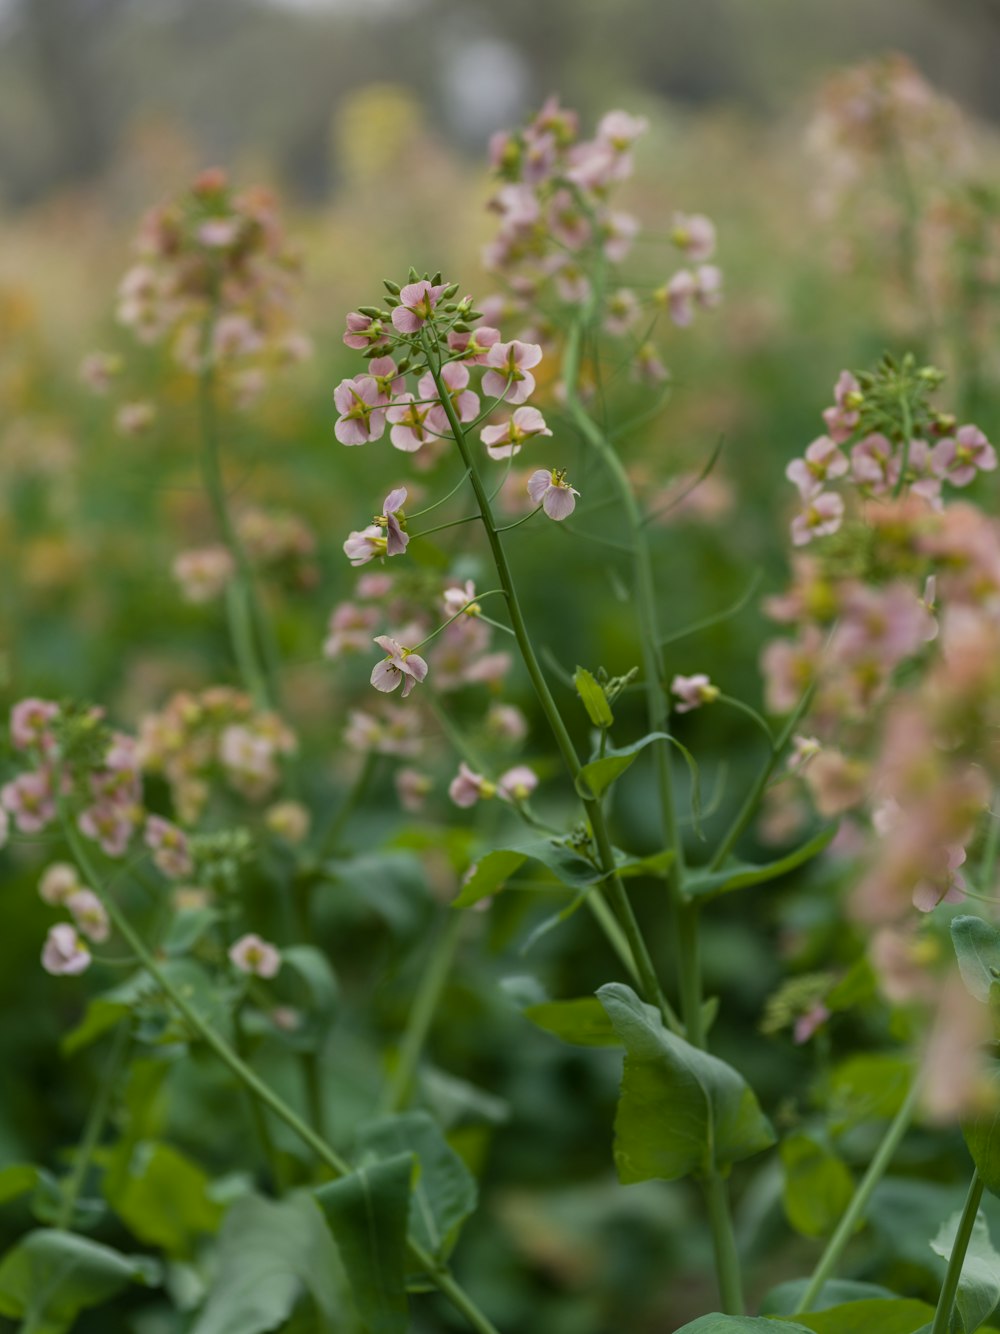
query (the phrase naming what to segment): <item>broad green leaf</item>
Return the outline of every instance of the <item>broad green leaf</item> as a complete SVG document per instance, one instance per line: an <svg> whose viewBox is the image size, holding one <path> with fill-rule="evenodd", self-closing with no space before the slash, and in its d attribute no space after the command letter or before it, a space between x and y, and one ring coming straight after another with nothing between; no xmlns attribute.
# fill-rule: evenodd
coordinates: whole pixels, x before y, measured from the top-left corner
<svg viewBox="0 0 1000 1334"><path fill-rule="evenodd" d="M832 1126L837 1132L870 1119L887 1119L895 1116L902 1104L913 1077L913 1062L895 1052L883 1053L863 1053L847 1058L836 1066L830 1076L828 1102Z"/></svg>
<svg viewBox="0 0 1000 1334"><path fill-rule="evenodd" d="M954 918L951 923L951 933L961 975L969 992L978 1000L985 1002L989 1001L991 987L1000 977L1000 928L974 915L962 915Z"/></svg>
<svg viewBox="0 0 1000 1334"><path fill-rule="evenodd" d="M733 1163L773 1145L776 1136L748 1084L737 1071L719 1059L692 1046L666 1029L657 1010L643 1003L629 987L614 982L601 987L597 993L626 1049L621 1092L615 1123L615 1159L620 1179L626 1183L655 1178L674 1180L691 1173L704 1174L714 1168L726 1172Z"/></svg>
<svg viewBox="0 0 1000 1334"><path fill-rule="evenodd" d="M836 825L826 828L795 850L772 862L758 865L732 859L717 871L701 871L696 868L685 878L684 891L688 897L707 900L726 893L772 881L803 865L824 850L834 837Z"/></svg>
<svg viewBox="0 0 1000 1334"><path fill-rule="evenodd" d="M337 979L331 964L325 954L316 947L308 945L295 945L282 949L282 964L295 974L302 984L308 997L309 1008L315 1015L330 1015L335 1011L339 997L339 989Z"/></svg>
<svg viewBox="0 0 1000 1334"><path fill-rule="evenodd" d="M159 1283L160 1272L156 1261L146 1257L126 1255L82 1236L54 1229L43 1229L28 1233L0 1260L0 1315L22 1320L26 1334L62 1334L70 1329L81 1311L99 1305L133 1283L149 1286Z"/></svg>
<svg viewBox="0 0 1000 1334"><path fill-rule="evenodd" d="M368 1334L405 1334L409 1321L406 1287L406 1241L410 1202L410 1187L414 1161L411 1152L357 1169L343 1178L319 1187L314 1194L328 1222L347 1273L357 1308Z"/></svg>
<svg viewBox="0 0 1000 1334"><path fill-rule="evenodd" d="M175 1257L190 1257L198 1237L218 1231L224 1210L209 1197L210 1179L198 1164L168 1144L143 1141L133 1146L126 1145L126 1158L105 1176L104 1191L107 1202L142 1242L160 1247Z"/></svg>
<svg viewBox="0 0 1000 1334"><path fill-rule="evenodd" d="M817 1312L848 1303L874 1299L894 1299L897 1295L888 1289L875 1284L853 1280L832 1279L824 1283L812 1306L812 1311ZM795 1312L809 1285L810 1279L804 1278L782 1283L771 1290L760 1303L761 1309L767 1315L790 1315Z"/></svg>
<svg viewBox="0 0 1000 1334"><path fill-rule="evenodd" d="M983 1109L963 1121L962 1127L968 1149L977 1169L987 1188L995 1195L1000 1195L1000 1062L990 1061L988 1068L987 1082L988 1093L984 1100Z"/></svg>
<svg viewBox="0 0 1000 1334"><path fill-rule="evenodd" d="M597 798L630 767L642 750L657 740L669 741L673 739L666 733L654 732L646 735L631 745L620 749L608 748L602 757L583 766L576 780L576 788L580 796L585 800Z"/></svg>
<svg viewBox="0 0 1000 1334"><path fill-rule="evenodd" d="M320 1311L330 1320L336 1315L338 1295L334 1277L337 1271L337 1255L327 1229L311 1195L302 1192L277 1202L254 1195L243 1196L229 1209L219 1237L215 1277L205 1304L190 1334L258 1334L278 1328L288 1319L303 1290L309 1292Z"/></svg>
<svg viewBox="0 0 1000 1334"><path fill-rule="evenodd" d="M123 983L91 1001L80 1024L63 1037L62 1048L66 1054L72 1054L101 1037L131 1013L155 1012L161 1021L166 1040L175 1040L192 1036L163 994L158 982L147 972L140 970ZM196 961L183 957L165 959L160 966L172 984L180 990L189 1004L215 1027L225 1022L227 1006L225 996L207 971Z"/></svg>
<svg viewBox="0 0 1000 1334"><path fill-rule="evenodd" d="M522 1013L535 1025L568 1043L586 1046L620 1046L620 1040L603 1005L595 996L576 999L540 1003L527 1006Z"/></svg>
<svg viewBox="0 0 1000 1334"><path fill-rule="evenodd" d="M416 1156L419 1168L412 1186L409 1210L410 1231L421 1245L439 1259L446 1259L457 1239L461 1224L475 1210L478 1195L476 1182L462 1160L446 1141L440 1128L430 1115L422 1111L412 1111L377 1120L364 1128L359 1138L362 1166L370 1155L380 1161L410 1152Z"/></svg>
<svg viewBox="0 0 1000 1334"><path fill-rule="evenodd" d="M922 1302L908 1299L895 1298L891 1300L868 1300L853 1302L818 1312L796 1315L795 1319L804 1328L818 1334L916 1334L934 1318L934 1308Z"/></svg>
<svg viewBox="0 0 1000 1334"><path fill-rule="evenodd" d="M718 1314L711 1314L700 1317L677 1330L675 1334L808 1334L805 1326L785 1321L778 1321L762 1317L737 1316Z"/></svg>
<svg viewBox="0 0 1000 1334"><path fill-rule="evenodd" d="M619 862L618 867L619 874L626 878L644 875L660 878L665 877L674 859L674 849L667 849L641 858L628 858Z"/></svg>
<svg viewBox="0 0 1000 1334"><path fill-rule="evenodd" d="M1000 1254L994 1249L986 1220L980 1211L975 1221L962 1269L955 1303L963 1334L974 1334L991 1314L1000 1300ZM950 1258L962 1213L958 1210L946 1221L930 1244L933 1251L946 1261Z"/></svg>
<svg viewBox="0 0 1000 1334"><path fill-rule="evenodd" d="M486 854L470 867L464 878L460 893L452 903L452 908L463 908L471 906L491 896L503 888L507 881L527 860L527 855L514 850L495 850Z"/></svg>
<svg viewBox="0 0 1000 1334"><path fill-rule="evenodd" d="M855 1184L851 1172L843 1161L826 1146L805 1133L796 1133L787 1137L779 1147L784 1173L783 1203L789 1222L801 1234L811 1237L826 1237L833 1231L853 1197Z"/></svg>
<svg viewBox="0 0 1000 1334"><path fill-rule="evenodd" d="M603 729L610 727L614 721L613 714L604 689L592 674L587 669L578 666L574 678L575 687L593 726Z"/></svg>

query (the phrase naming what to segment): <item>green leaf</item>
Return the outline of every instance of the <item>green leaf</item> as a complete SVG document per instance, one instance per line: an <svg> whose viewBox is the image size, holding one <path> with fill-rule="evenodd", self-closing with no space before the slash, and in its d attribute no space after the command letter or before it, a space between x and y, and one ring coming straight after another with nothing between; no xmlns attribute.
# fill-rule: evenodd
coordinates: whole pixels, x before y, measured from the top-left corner
<svg viewBox="0 0 1000 1334"><path fill-rule="evenodd" d="M596 679L587 669L578 666L574 678L575 687L593 726L603 729L612 726L614 721L613 714L604 689Z"/></svg>
<svg viewBox="0 0 1000 1334"><path fill-rule="evenodd" d="M965 1119L962 1126L966 1143L975 1165L987 1188L995 1195L1000 1195L1000 1062L994 1061L989 1062L987 1080L989 1091L985 1096L983 1110Z"/></svg>
<svg viewBox="0 0 1000 1334"><path fill-rule="evenodd" d="M783 1197L785 1211L791 1225L804 1236L819 1238L828 1236L838 1224L854 1193L854 1179L846 1164L826 1146L805 1133L796 1133L787 1137L779 1148L785 1175Z"/></svg>
<svg viewBox="0 0 1000 1334"><path fill-rule="evenodd" d="M221 915L217 909L207 906L178 912L173 919L163 941L163 950L170 955L183 955L190 951L220 919Z"/></svg>
<svg viewBox="0 0 1000 1334"><path fill-rule="evenodd" d="M463 908L471 906L493 895L503 888L506 882L527 860L527 855L511 849L493 851L486 854L471 866L465 876L460 893L452 903L452 908Z"/></svg>
<svg viewBox="0 0 1000 1334"><path fill-rule="evenodd" d="M685 878L684 891L688 897L707 900L729 892L769 882L803 865L824 850L834 837L837 828L834 824L822 830L800 847L773 862L758 865L732 859L716 871L700 871L696 868Z"/></svg>
<svg viewBox="0 0 1000 1334"><path fill-rule="evenodd" d="M1000 1301L1000 1254L994 1249L986 1220L981 1211L976 1218L962 1268L955 1302L963 1334L972 1334L980 1328ZM944 1224L930 1244L933 1251L947 1261L951 1255L963 1211L956 1211Z"/></svg>
<svg viewBox="0 0 1000 1334"><path fill-rule="evenodd" d="M576 999L546 1002L530 1005L522 1012L533 1024L567 1043L586 1046L620 1046L620 1040L603 1005L595 996Z"/></svg>
<svg viewBox="0 0 1000 1334"><path fill-rule="evenodd" d="M460 894L452 903L452 907L459 908L468 907L497 892L525 861L534 860L546 867L560 883L578 889L591 886L603 878L601 870L562 840L533 836L485 854L467 873Z"/></svg>
<svg viewBox="0 0 1000 1334"><path fill-rule="evenodd" d="M61 1334L70 1329L80 1311L102 1304L133 1282L149 1286L159 1283L160 1271L156 1261L146 1257L126 1255L82 1236L54 1229L43 1229L29 1232L0 1260L0 1315L23 1320L25 1334Z"/></svg>
<svg viewBox="0 0 1000 1334"><path fill-rule="evenodd" d="M33 1164L19 1163L7 1165L0 1170L0 1204L32 1192L39 1186L45 1175L41 1169Z"/></svg>
<svg viewBox="0 0 1000 1334"><path fill-rule="evenodd" d="M824 1311L796 1315L795 1319L806 1329L818 1334L918 1334L934 1316L934 1308L922 1302L908 1299L895 1298L891 1300L864 1300L837 1306Z"/></svg>
<svg viewBox="0 0 1000 1334"><path fill-rule="evenodd" d="M894 1299L897 1295L880 1285L854 1280L832 1279L824 1283L812 1306L812 1312L822 1311L838 1305L873 1299ZM761 1310L770 1315L790 1315L795 1313L809 1285L810 1279L804 1278L783 1283L770 1290L761 1303Z"/></svg>
<svg viewBox="0 0 1000 1334"><path fill-rule="evenodd" d="M673 740L667 733L653 731L631 745L620 749L608 748L604 756L587 764L582 767L575 784L578 793L583 800L596 799L631 766L642 750L657 740Z"/></svg>
<svg viewBox="0 0 1000 1334"><path fill-rule="evenodd" d="M409 1324L406 1284L406 1241L410 1200L410 1186L414 1160L409 1153L354 1170L347 1176L318 1188L314 1194L329 1224L348 1275L358 1311L369 1334L405 1334Z"/></svg>
<svg viewBox="0 0 1000 1334"><path fill-rule="evenodd" d="M302 983L308 998L309 1009L316 1015L330 1016L336 1009L339 998L339 987L332 965L324 953L316 947L308 945L295 945L282 949L282 964L293 972Z"/></svg>
<svg viewBox="0 0 1000 1334"><path fill-rule="evenodd" d="M412 1111L377 1120L365 1127L359 1138L362 1166L370 1155L380 1161L410 1152L416 1156L420 1168L412 1187L409 1210L410 1231L422 1246L440 1260L446 1259L457 1240L461 1224L475 1210L478 1194L476 1182L462 1160L447 1142L439 1126L427 1112Z"/></svg>
<svg viewBox="0 0 1000 1334"><path fill-rule="evenodd" d="M331 1321L337 1314L338 1295L334 1277L337 1270L337 1256L329 1234L310 1194L300 1193L276 1202L254 1195L243 1196L229 1210L220 1234L215 1277L205 1305L190 1334L257 1334L277 1328L287 1320L303 1290L309 1291L318 1309Z"/></svg>
<svg viewBox="0 0 1000 1334"><path fill-rule="evenodd" d="M104 1194L112 1208L142 1242L160 1247L175 1257L190 1257L200 1236L216 1232L222 1220L224 1209L209 1197L210 1179L201 1167L169 1144L143 1141L135 1145L125 1144L126 1155L105 1177Z"/></svg>
<svg viewBox="0 0 1000 1334"><path fill-rule="evenodd" d="M691 1173L704 1174L715 1168L725 1173L733 1163L773 1145L776 1136L748 1084L734 1068L667 1031L657 1010L643 1003L629 987L614 982L601 987L597 993L626 1049L621 1092L615 1123L615 1159L620 1179L626 1183L655 1178L674 1180Z"/></svg>
<svg viewBox="0 0 1000 1334"><path fill-rule="evenodd" d="M913 1076L913 1062L896 1052L880 1053L860 1053L847 1058L835 1067L830 1077L828 1105L832 1129L838 1133L849 1127L874 1119L889 1119L896 1115L902 1105Z"/></svg>
<svg viewBox="0 0 1000 1334"><path fill-rule="evenodd" d="M709 1314L701 1317L677 1330L675 1334L807 1334L806 1328L802 1325L760 1317L737 1316L718 1314Z"/></svg>
<svg viewBox="0 0 1000 1334"><path fill-rule="evenodd" d="M954 918L951 923L951 933L960 971L966 987L975 998L985 1003L989 1000L991 987L1000 977L1000 928L974 915L962 915Z"/></svg>

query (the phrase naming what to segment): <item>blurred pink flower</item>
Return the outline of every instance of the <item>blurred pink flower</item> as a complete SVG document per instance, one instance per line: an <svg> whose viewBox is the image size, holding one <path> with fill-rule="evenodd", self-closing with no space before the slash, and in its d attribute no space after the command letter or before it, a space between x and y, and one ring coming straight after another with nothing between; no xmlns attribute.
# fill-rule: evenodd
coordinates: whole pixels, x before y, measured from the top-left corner
<svg viewBox="0 0 1000 1334"><path fill-rule="evenodd" d="M75 927L67 923L61 923L51 927L46 938L41 955L43 968L52 975L73 975L81 973L88 968L92 960L91 954L80 938Z"/></svg>
<svg viewBox="0 0 1000 1334"><path fill-rule="evenodd" d="M239 938L229 949L228 956L236 969L246 974L268 979L273 978L280 969L282 960L279 949L256 934L250 933Z"/></svg>

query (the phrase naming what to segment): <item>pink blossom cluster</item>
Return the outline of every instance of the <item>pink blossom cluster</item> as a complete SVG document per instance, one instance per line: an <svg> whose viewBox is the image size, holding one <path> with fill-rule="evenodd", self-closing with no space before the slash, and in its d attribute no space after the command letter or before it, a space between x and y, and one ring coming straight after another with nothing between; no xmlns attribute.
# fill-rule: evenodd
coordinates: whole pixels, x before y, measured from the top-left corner
<svg viewBox="0 0 1000 1334"><path fill-rule="evenodd" d="M151 210L142 221L135 243L137 259L121 281L118 296L118 318L142 343L170 342L176 361L195 374L210 368L223 372L239 403L250 403L264 384L266 369L311 356L311 343L291 322L291 303L299 262L284 234L272 194L260 187L236 193L223 170L212 169L202 172L182 195ZM80 376L98 392L106 392L119 370L114 358L96 352L85 359Z"/></svg>
<svg viewBox="0 0 1000 1334"><path fill-rule="evenodd" d="M964 489L981 473L997 469L997 453L979 428L971 424L957 426L952 418L928 415L924 423L929 439L916 434L903 436L870 429L865 396L857 378L850 371L842 372L834 388L834 404L822 413L827 432L810 442L802 456L790 462L785 472L800 494L801 508L791 523L792 543L798 547L839 531L851 504L862 505L869 500L883 501L904 491L924 499L931 507L941 508L943 484ZM833 484L848 489L846 498Z"/></svg>
<svg viewBox="0 0 1000 1334"><path fill-rule="evenodd" d="M39 896L49 905L67 910L73 921L54 924L48 932L42 951L42 964L46 971L54 975L73 975L84 971L93 960L86 942L101 943L109 938L110 924L107 912L97 895L83 885L74 866L57 862L49 865L42 874L39 884Z"/></svg>
<svg viewBox="0 0 1000 1334"><path fill-rule="evenodd" d="M281 783L281 761L298 747L294 734L275 713L255 709L248 695L228 687L213 687L198 693L179 692L172 696L161 711L144 716L139 724L137 755L144 771L163 775L169 785L174 807L184 825L196 823L208 802L214 780L221 780L230 790L255 803L265 801Z"/></svg>

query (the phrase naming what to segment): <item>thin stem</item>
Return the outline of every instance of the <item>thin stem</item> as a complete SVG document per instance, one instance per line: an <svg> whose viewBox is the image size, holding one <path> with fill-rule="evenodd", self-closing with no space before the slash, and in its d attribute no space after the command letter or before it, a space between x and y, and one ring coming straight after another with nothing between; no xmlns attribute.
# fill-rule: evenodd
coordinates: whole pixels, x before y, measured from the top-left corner
<svg viewBox="0 0 1000 1334"><path fill-rule="evenodd" d="M497 532L501 533L513 530L533 518L542 509L542 505L540 504L531 511L517 520L503 526L497 528Z"/></svg>
<svg viewBox="0 0 1000 1334"><path fill-rule="evenodd" d="M414 512L407 515L408 521L431 512L447 502L464 484L468 476L468 471L465 471L453 488L442 497L428 506L420 510Z"/></svg>
<svg viewBox="0 0 1000 1334"><path fill-rule="evenodd" d="M434 639L445 629L470 609L476 605L478 601L492 595L504 594L505 590L501 588L488 590L478 594L471 600L467 602L433 631L417 644L411 647L409 652L416 652Z"/></svg>
<svg viewBox="0 0 1000 1334"><path fill-rule="evenodd" d="M815 1268L794 1315L803 1314L811 1310L825 1284L833 1275L842 1254L858 1224L863 1219L872 1194L885 1173L912 1120L921 1087L920 1077L916 1075L904 1101L874 1156L856 1191Z"/></svg>
<svg viewBox="0 0 1000 1334"><path fill-rule="evenodd" d="M369 750L353 784L323 837L318 850L318 856L322 858L336 853L338 840L364 796L374 774L378 761L378 754Z"/></svg>
<svg viewBox="0 0 1000 1334"><path fill-rule="evenodd" d="M569 774L575 784L582 768L574 745L539 664L520 604L501 536L497 531L488 496L473 459L465 433L441 377L440 367L432 361L429 344L425 343L429 365L454 437L466 465L500 583L507 595L508 610L522 658ZM617 872L613 848L600 802L584 798L583 805L594 836L600 865L605 874L604 890L623 928L642 978L642 989L647 1001L658 1006L665 1015L669 1012L651 958L621 879Z"/></svg>
<svg viewBox="0 0 1000 1334"><path fill-rule="evenodd" d="M384 1090L380 1106L381 1113L391 1113L401 1110L409 1100L416 1070L450 972L465 921L464 912L452 910L446 919L433 946L416 995L411 1006L396 1065Z"/></svg>
<svg viewBox="0 0 1000 1334"><path fill-rule="evenodd" d="M74 1160L74 1164L63 1191L62 1200L54 1224L57 1229L65 1230L71 1228L75 1209L92 1159L106 1122L117 1081L129 1046L130 1030L125 1022L117 1027L106 1061L96 1095L91 1106Z"/></svg>
<svg viewBox="0 0 1000 1334"><path fill-rule="evenodd" d="M711 1224L722 1307L725 1314L742 1315L745 1310L740 1263L729 1204L727 1182L715 1171L704 1183L705 1195Z"/></svg>
<svg viewBox="0 0 1000 1334"><path fill-rule="evenodd" d="M470 515L456 520L447 522L418 532L409 534L411 539L423 538L435 533L476 521L480 517L477 515Z"/></svg>
<svg viewBox="0 0 1000 1334"><path fill-rule="evenodd" d="M260 1101L249 1088L244 1088L244 1092L252 1124L269 1171L274 1189L280 1194L284 1188L284 1178L279 1157ZM233 1034L235 1051L242 1061L248 1062L248 1048L242 1022L242 1004L236 1006L233 1016Z"/></svg>
<svg viewBox="0 0 1000 1334"><path fill-rule="evenodd" d="M243 1060L172 982L113 898L104 891L103 882L90 862L88 853L71 822L65 817L63 823L67 841L88 883L100 898L114 926L140 959L143 965L188 1024L207 1044L236 1078L296 1134L337 1177L349 1174L351 1166L315 1131ZM408 1238L408 1248L415 1261L453 1306L465 1316L477 1334L498 1334L496 1328L443 1266L417 1242Z"/></svg>
<svg viewBox="0 0 1000 1334"><path fill-rule="evenodd" d="M947 1334L951 1327L952 1314L966 1255L984 1191L985 1184L978 1171L974 1170L969 1190L959 1223L930 1334Z"/></svg>

